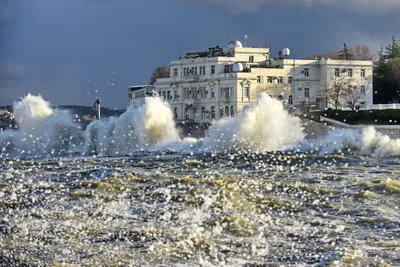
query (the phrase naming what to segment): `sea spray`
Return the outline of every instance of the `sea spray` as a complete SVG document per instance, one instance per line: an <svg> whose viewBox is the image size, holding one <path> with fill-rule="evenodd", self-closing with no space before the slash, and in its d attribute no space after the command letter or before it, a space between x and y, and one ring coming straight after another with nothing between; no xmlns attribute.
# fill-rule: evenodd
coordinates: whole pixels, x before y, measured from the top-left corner
<svg viewBox="0 0 400 267"><path fill-rule="evenodd" d="M43 153L66 152L79 152L83 144L83 136L82 131L78 125L74 123L71 115L68 111L60 110L53 110L48 102L44 100L41 96L34 96L29 94L20 101L15 102L13 106L13 111L18 129L5 131L0 134L0 144L3 149L11 149L21 153Z"/></svg>
<svg viewBox="0 0 400 267"><path fill-rule="evenodd" d="M301 140L305 137L301 123L299 118L290 115L284 108L281 102L272 98L266 94L262 93L257 104L249 111L236 118L230 119L224 119L215 123L211 129L210 136L203 142L208 150L221 152L226 151L233 151L247 153L256 153L260 152L284 150L296 147Z"/></svg>
<svg viewBox="0 0 400 267"><path fill-rule="evenodd" d="M178 132L175 127L175 123L173 119L173 115L169 106L159 98L147 97L143 106L137 107L130 106L119 118L113 117L105 120L97 121L90 123L85 132L85 153L96 153L109 155L124 154L128 154L135 151L159 149L164 147L169 144L179 140Z"/></svg>
<svg viewBox="0 0 400 267"><path fill-rule="evenodd" d="M363 155L368 155L377 157L394 156L400 155L400 139L394 139L377 131L374 127L370 126L358 130L352 129L337 129L329 132L327 136L322 137L312 142L308 142L302 149L308 151L313 150L321 154L344 153L353 153Z"/></svg>

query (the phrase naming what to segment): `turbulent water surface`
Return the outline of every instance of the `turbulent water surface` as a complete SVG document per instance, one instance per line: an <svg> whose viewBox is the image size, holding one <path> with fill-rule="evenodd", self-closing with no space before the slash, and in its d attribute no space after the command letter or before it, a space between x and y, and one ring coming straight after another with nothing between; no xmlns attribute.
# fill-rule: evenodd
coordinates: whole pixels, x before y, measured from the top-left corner
<svg viewBox="0 0 400 267"><path fill-rule="evenodd" d="M266 96L248 113L236 119L218 122L212 129L209 137L201 140L190 139L180 140L168 107L158 99L149 99L143 107L129 110L121 117L92 123L84 132L71 121L68 114L53 110L39 97L29 96L13 106L20 130L0 133L1 154L0 161L0 265L5 266L326 266L358 265L363 266L400 266L400 168L400 141L378 134L372 127L362 131L334 131L316 140L305 140L299 121L285 112L279 102Z"/></svg>

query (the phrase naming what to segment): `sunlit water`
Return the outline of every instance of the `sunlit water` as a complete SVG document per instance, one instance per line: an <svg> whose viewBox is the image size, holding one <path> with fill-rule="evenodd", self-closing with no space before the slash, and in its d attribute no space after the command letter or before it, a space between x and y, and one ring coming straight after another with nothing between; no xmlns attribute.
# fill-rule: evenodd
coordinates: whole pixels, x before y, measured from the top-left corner
<svg viewBox="0 0 400 267"><path fill-rule="evenodd" d="M47 103L40 98L32 97L20 108L19 131L0 133L1 154L0 162L0 265L8 266L81 266L327 266L357 265L362 266L400 266L400 220L399 141L377 134L372 127L361 132L351 131L335 131L316 140L305 140L299 121L285 112L277 101L264 96L260 104L242 117L218 123L211 131L210 137L202 140L188 139L180 140L176 131L168 107L155 98L140 109L140 115L133 109L120 117L94 123L84 132L71 122L68 116L46 108ZM31 113L31 121L24 120ZM264 118L268 123L259 124Z"/></svg>

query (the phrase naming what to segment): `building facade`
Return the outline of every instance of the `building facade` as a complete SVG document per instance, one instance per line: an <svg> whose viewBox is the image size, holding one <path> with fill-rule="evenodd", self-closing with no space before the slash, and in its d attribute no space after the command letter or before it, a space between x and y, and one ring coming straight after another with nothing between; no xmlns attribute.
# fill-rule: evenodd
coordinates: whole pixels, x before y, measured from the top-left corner
<svg viewBox="0 0 400 267"><path fill-rule="evenodd" d="M155 84L156 91L170 105L176 122L208 123L226 117L235 117L256 102L258 94L264 92L281 101L285 107L324 109L330 105L321 94L321 89L332 84L335 79L349 79L352 88L356 88L360 93L359 106L371 105L373 93L372 74L373 61L350 61L323 59L307 60L288 59L283 57L271 60L269 48L243 47L239 41L231 41L226 49L218 47L211 48L204 52L190 52L176 61L170 63L170 77L158 79Z"/></svg>

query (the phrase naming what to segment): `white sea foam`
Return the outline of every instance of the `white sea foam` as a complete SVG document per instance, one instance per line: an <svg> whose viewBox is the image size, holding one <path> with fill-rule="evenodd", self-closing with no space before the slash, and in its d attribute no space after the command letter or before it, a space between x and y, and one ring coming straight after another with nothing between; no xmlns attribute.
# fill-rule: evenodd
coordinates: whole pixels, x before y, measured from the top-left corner
<svg viewBox="0 0 400 267"><path fill-rule="evenodd" d="M74 123L71 115L68 111L62 110L52 110L51 105L40 96L34 96L29 94L19 102L15 102L13 106L13 111L18 130L6 130L0 134L0 145L4 146L8 145L20 152L34 153L69 152L75 152L80 150L80 146L83 140L82 132L79 126Z"/></svg>
<svg viewBox="0 0 400 267"><path fill-rule="evenodd" d="M160 150L168 148L180 152L219 152L254 153L292 149L301 146L302 150L324 154L353 152L358 154L382 157L400 155L400 139L393 139L388 136L377 132L375 128L369 127L362 130L333 130L325 136L313 141L304 141L305 136L300 120L287 112L279 101L270 97L266 94L262 94L257 104L249 111L235 118L225 119L215 122L210 131L210 135L203 139L186 138L181 140L178 134L170 107L159 98L146 98L145 103L139 107L129 107L127 111L118 118L114 117L96 121L89 124L85 132L74 122L71 115L68 111L54 109L40 96L34 96L29 94L19 102L14 103L13 110L18 129L0 132L0 149L7 150L14 148L17 152L33 153L68 152L96 153L107 155L127 154L141 150Z"/></svg>
<svg viewBox="0 0 400 267"><path fill-rule="evenodd" d="M321 154L343 153L347 153L351 152L362 155L369 155L379 157L400 155L400 139L394 139L377 131L374 127L370 126L360 130L348 129L337 129L329 132L327 136L322 137L316 141L307 143L303 148L305 150L313 150L317 151Z"/></svg>
<svg viewBox="0 0 400 267"><path fill-rule="evenodd" d="M296 117L290 115L283 107L281 102L268 96L264 93L260 95L258 103L249 111L236 118L221 120L215 123L211 129L209 137L203 142L206 148L212 151L226 151L247 152L260 152L284 150L295 147L305 136L300 120Z"/></svg>
<svg viewBox="0 0 400 267"><path fill-rule="evenodd" d="M178 132L176 128L172 113L169 106L158 98L148 97L145 101L144 105L137 107L132 106L118 118L114 117L104 120L96 121L89 124L85 132L85 153L114 154L128 154L135 151L159 149L179 140Z"/></svg>

